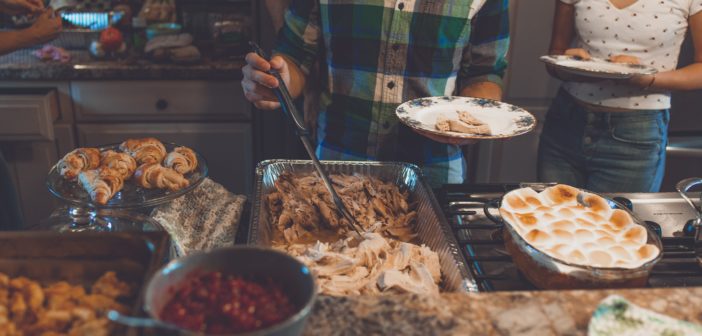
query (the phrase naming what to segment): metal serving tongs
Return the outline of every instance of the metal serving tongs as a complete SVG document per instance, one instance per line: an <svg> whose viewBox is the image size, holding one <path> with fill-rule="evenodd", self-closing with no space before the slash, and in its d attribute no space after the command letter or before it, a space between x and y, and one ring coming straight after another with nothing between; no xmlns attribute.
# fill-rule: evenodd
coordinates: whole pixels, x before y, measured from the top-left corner
<svg viewBox="0 0 702 336"><path fill-rule="evenodd" d="M317 172L331 196L334 203L339 213L350 223L351 227L359 236L362 239L363 228L358 223L348 210L335 190L316 155L315 150L310 139L310 131L304 126L303 119L296 108L285 83L279 73L275 70L271 69L268 73L276 78L279 83L278 88L272 89L280 102L282 110L287 117L293 124L299 137L312 161ZM261 57L268 61L269 59L265 53L256 43L251 41L249 43L255 53Z"/></svg>

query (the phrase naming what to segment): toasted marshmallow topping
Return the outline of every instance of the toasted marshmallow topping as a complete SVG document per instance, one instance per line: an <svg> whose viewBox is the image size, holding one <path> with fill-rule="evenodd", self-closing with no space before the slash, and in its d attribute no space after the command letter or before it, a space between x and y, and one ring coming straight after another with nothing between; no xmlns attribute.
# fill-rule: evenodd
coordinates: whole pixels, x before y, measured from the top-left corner
<svg viewBox="0 0 702 336"><path fill-rule="evenodd" d="M545 189L539 194L529 187L512 191L505 196L500 210L504 220L528 243L548 255L572 264L597 267L614 267L634 269L654 259L660 254L660 250L654 244L647 244L648 232L644 227L636 223L627 211L616 209L612 209L604 198L593 194L583 194L578 202L579 189L564 185L559 185Z"/></svg>

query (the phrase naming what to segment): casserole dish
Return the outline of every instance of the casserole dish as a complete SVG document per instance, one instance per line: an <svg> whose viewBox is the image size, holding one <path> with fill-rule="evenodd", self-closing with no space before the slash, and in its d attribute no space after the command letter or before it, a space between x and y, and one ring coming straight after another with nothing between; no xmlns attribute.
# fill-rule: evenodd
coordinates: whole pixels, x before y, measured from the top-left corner
<svg viewBox="0 0 702 336"><path fill-rule="evenodd" d="M503 235L506 249L521 272L535 286L542 289L632 288L645 286L652 268L662 257L662 244L660 238L623 205L592 192L563 185L545 188L541 185L533 185L509 192L501 199L500 212L504 225ZM520 199L527 205L523 208Z"/></svg>

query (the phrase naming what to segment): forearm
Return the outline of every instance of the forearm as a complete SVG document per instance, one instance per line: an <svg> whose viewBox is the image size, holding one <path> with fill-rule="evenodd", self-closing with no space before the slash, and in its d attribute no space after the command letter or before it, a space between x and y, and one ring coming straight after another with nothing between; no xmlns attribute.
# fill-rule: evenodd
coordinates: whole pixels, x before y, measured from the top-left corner
<svg viewBox="0 0 702 336"><path fill-rule="evenodd" d="M281 54L276 55L280 56L285 59L286 63L288 64L288 68L290 72L290 82L288 86L288 90L294 99L295 98L299 97L302 93L305 85L306 79L304 72L301 69L294 61L285 55Z"/></svg>
<svg viewBox="0 0 702 336"><path fill-rule="evenodd" d="M283 26L284 22L284 18L285 12L288 7L290 3L290 0L266 0L265 4L272 21L274 28L276 32Z"/></svg>
<svg viewBox="0 0 702 336"><path fill-rule="evenodd" d="M4 55L12 52L16 50L26 48L34 44L33 43L26 32L26 30L21 30L17 31L10 31L0 32L0 55Z"/></svg>
<svg viewBox="0 0 702 336"><path fill-rule="evenodd" d="M655 75L655 82L650 88L654 90L671 91L681 91L702 89L702 63L694 63L692 64L674 71L662 72Z"/></svg>
<svg viewBox="0 0 702 336"><path fill-rule="evenodd" d="M472 83L464 87L459 93L461 96L492 99L495 100L501 100L503 95L502 88L497 84L489 81L480 82Z"/></svg>

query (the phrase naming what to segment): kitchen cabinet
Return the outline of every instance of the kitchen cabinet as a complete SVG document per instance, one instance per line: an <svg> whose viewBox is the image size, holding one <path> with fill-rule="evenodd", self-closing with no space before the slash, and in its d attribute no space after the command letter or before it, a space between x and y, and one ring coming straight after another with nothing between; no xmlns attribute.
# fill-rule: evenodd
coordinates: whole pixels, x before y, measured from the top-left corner
<svg viewBox="0 0 702 336"><path fill-rule="evenodd" d="M125 139L150 136L158 138L166 142L173 142L194 148L204 156L210 169L209 174L212 179L223 185L232 192L237 193L250 194L252 190L253 162L252 128L250 124L244 123L144 123L112 123L110 124L78 124L77 130L78 136L78 142L80 146L94 146L103 144L118 143Z"/></svg>
<svg viewBox="0 0 702 336"><path fill-rule="evenodd" d="M251 105L245 100L240 82L180 81L79 81L71 83L71 93L75 106L77 122L110 121L188 121L213 120L248 121L251 117Z"/></svg>
<svg viewBox="0 0 702 336"><path fill-rule="evenodd" d="M74 145L73 126L65 121L70 119L69 112L61 108L69 105L61 104L59 85L47 85L40 82L37 87L19 86L11 88L0 88L0 144L16 187L25 225L35 225L48 216L58 203L56 199L48 192L45 183L47 173L65 151L72 149Z"/></svg>

